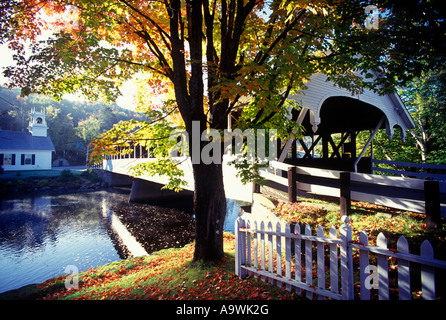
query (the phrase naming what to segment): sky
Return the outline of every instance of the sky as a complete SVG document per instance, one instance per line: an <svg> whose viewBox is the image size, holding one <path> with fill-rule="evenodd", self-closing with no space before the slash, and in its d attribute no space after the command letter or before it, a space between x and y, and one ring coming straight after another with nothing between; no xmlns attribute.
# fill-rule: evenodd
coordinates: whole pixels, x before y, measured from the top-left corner
<svg viewBox="0 0 446 320"><path fill-rule="evenodd" d="M123 96L119 97L116 102L119 106L130 110L134 110L136 108L136 104L134 102L134 98L136 94L136 87L130 82L126 82L121 89ZM13 57L13 53L5 44L0 46L0 85L4 86L7 81L3 74L4 68L9 66L14 65ZM81 97L74 95L67 95L63 97L73 101L82 101L86 100Z"/></svg>

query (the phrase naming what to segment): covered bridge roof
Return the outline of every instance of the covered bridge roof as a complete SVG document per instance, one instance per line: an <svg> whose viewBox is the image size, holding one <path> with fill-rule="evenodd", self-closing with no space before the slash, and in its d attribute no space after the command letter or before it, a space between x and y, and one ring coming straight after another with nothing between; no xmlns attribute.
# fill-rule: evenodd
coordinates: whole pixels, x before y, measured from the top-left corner
<svg viewBox="0 0 446 320"><path fill-rule="evenodd" d="M401 127L402 139L404 139L406 130L414 128L414 123L409 113L398 95L394 94L379 95L370 90L366 89L361 94L353 95L346 89L338 87L332 82L327 80L327 76L320 73L312 75L306 85L307 88L288 98L297 101L302 108L302 111L308 111L301 121L301 123L306 129L306 135L315 135L336 133L354 130L358 131L374 129L384 115L385 118L381 128L386 128L387 133L390 137L393 135L395 126Z"/></svg>

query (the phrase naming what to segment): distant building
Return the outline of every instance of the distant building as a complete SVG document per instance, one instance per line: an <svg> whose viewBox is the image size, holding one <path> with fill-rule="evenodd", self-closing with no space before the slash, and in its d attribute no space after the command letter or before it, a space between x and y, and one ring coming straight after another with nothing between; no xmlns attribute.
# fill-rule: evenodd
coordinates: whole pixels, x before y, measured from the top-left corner
<svg viewBox="0 0 446 320"><path fill-rule="evenodd" d="M64 158L59 158L55 160L54 160L52 164L53 167L57 167L70 166L70 164L68 160Z"/></svg>
<svg viewBox="0 0 446 320"><path fill-rule="evenodd" d="M29 123L28 132L0 130L0 166L6 171L39 170L50 170L52 163L52 153L55 149L53 143L47 133L48 128L46 120L46 114L45 110L38 112L33 108L30 113L31 118Z"/></svg>

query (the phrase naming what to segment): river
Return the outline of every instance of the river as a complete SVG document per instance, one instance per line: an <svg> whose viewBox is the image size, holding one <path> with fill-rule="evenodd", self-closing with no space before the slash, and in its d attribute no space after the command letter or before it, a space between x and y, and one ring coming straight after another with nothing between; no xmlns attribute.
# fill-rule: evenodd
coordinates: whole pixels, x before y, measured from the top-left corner
<svg viewBox="0 0 446 320"><path fill-rule="evenodd" d="M15 199L0 200L0 293L22 287L29 284L40 283L50 278L72 272L72 269L65 271L68 266L75 266L79 272L111 262L133 256L145 255L157 250L173 247L181 247L193 240L194 230L194 222L191 214L177 209L157 207L144 204L128 204L129 191L109 190L71 194L47 195L32 195ZM228 211L224 229L233 233L234 222L243 203L228 199L227 203Z"/></svg>

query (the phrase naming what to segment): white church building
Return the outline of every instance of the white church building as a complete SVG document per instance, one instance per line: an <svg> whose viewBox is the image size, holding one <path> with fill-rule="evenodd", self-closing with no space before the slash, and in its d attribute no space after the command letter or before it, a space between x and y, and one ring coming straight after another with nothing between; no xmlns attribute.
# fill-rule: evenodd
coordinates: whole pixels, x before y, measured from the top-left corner
<svg viewBox="0 0 446 320"><path fill-rule="evenodd" d="M31 118L29 123L28 132L3 130L0 130L0 166L3 170L8 171L39 170L51 170L52 160L52 153L55 149L53 144L47 133L48 129L45 110L37 111L33 108L30 114Z"/></svg>

